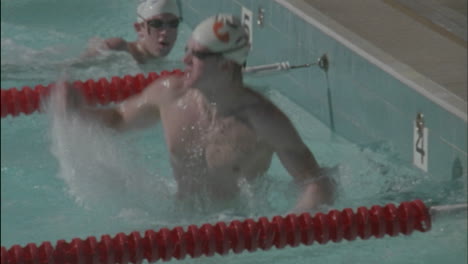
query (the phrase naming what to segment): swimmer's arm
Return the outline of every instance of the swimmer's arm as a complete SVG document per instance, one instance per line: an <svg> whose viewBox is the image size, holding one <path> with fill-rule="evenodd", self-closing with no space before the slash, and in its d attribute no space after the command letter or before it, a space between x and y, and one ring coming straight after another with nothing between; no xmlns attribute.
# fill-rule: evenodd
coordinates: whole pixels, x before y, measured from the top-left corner
<svg viewBox="0 0 468 264"><path fill-rule="evenodd" d="M145 128L155 124L160 119L158 103L154 96L157 96L157 84L152 84L143 90L141 93L134 95L115 107L105 108L88 107L81 103L72 102L71 105L76 105L71 107L78 111L85 118L93 120L117 131L124 131ZM69 103L70 105L70 99L68 99ZM74 96L76 99L77 95Z"/></svg>
<svg viewBox="0 0 468 264"><path fill-rule="evenodd" d="M159 108L151 98L151 93L144 93L133 97L120 104L118 108L118 112L120 116L120 122L117 129L123 131L127 130L140 129L147 128L157 123L160 119L160 115Z"/></svg>
<svg viewBox="0 0 468 264"><path fill-rule="evenodd" d="M90 41L90 43L87 49L81 56L83 58L96 56L100 54L100 51L105 50L115 50L124 51L128 50L128 44L124 39L120 38L108 38L108 39L97 41Z"/></svg>
<svg viewBox="0 0 468 264"><path fill-rule="evenodd" d="M321 177L323 170L318 164L313 154L305 144L289 119L276 107L273 107L268 110L258 112L257 133L266 140L268 144L272 146L281 162L302 191L295 208L295 211L302 211L314 209L323 204L331 204L333 201L333 186L329 184L327 177Z"/></svg>
<svg viewBox="0 0 468 264"><path fill-rule="evenodd" d="M332 204L334 199L334 190L335 188L333 180L323 173L325 170L320 167L312 153L300 138L292 125L289 130L285 128L284 135L277 134L276 142L286 138L282 143L276 143L276 153L281 162L286 169L293 177L301 192L294 208L294 212L300 212L317 209L320 206L326 204Z"/></svg>
<svg viewBox="0 0 468 264"><path fill-rule="evenodd" d="M308 179L316 177L320 168L314 156L307 146L303 142L299 134L287 116L279 109L275 106L268 103L263 106L259 106L251 110L250 121L258 136L262 139L275 150L283 165L294 178L296 182L302 182Z"/></svg>
<svg viewBox="0 0 468 264"><path fill-rule="evenodd" d="M128 42L121 38L108 38L110 39L106 39L105 42L108 48L112 50L118 50L123 51L128 50Z"/></svg>

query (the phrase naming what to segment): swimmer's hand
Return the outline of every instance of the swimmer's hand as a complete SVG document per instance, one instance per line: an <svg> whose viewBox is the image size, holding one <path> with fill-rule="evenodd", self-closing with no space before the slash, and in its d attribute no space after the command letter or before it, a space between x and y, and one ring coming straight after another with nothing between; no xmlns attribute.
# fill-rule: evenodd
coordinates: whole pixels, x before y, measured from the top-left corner
<svg viewBox="0 0 468 264"><path fill-rule="evenodd" d="M335 195L336 183L332 177L330 177L326 171L322 169L323 173L319 176L308 181L304 181L303 190L297 202L295 208L291 211L294 213L301 213L307 211L314 211L318 210L321 206L326 205L332 205L335 199Z"/></svg>
<svg viewBox="0 0 468 264"><path fill-rule="evenodd" d="M118 130L122 128L122 116L117 107L105 107L107 108L95 107L89 104L81 89L65 82L57 82L54 88L53 98L56 98L56 105L58 105L58 110L56 107L56 112L67 114L71 114L75 117L79 117L86 121L95 122L99 124L103 124L104 126Z"/></svg>

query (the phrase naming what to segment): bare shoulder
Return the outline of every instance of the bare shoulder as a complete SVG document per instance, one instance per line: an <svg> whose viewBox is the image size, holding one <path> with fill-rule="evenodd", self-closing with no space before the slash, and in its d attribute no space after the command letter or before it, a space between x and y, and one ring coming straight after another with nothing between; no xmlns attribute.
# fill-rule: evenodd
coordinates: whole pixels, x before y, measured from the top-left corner
<svg viewBox="0 0 468 264"><path fill-rule="evenodd" d="M127 41L122 38L114 37L116 38L109 38L105 40L105 42L109 49L114 50L126 50L128 49L128 45Z"/></svg>
<svg viewBox="0 0 468 264"><path fill-rule="evenodd" d="M251 118L253 122L258 121L268 121L268 123L275 122L286 122L289 120L287 116L270 100L261 94L249 88L248 89L248 99L249 103L246 103L250 120Z"/></svg>
<svg viewBox="0 0 468 264"><path fill-rule="evenodd" d="M175 100L184 94L186 90L184 86L183 75L177 74L172 74L172 75L161 77L154 81L146 87L144 92L152 98L156 98L159 104L167 103Z"/></svg>
<svg viewBox="0 0 468 264"><path fill-rule="evenodd" d="M247 106L247 118L250 125L256 132L259 137L268 142L276 144L279 142L300 142L297 131L288 116L283 111L267 98L255 91L249 91L253 103Z"/></svg>

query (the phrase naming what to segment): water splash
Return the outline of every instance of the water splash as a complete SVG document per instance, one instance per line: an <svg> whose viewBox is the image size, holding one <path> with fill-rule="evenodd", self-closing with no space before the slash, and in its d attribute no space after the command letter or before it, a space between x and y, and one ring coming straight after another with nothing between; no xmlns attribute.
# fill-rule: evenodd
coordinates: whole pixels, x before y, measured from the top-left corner
<svg viewBox="0 0 468 264"><path fill-rule="evenodd" d="M122 213L124 209L144 210L153 213L165 200L170 199L172 188L165 178L153 173L149 173L143 168L135 165L124 141L119 141L114 132L84 118L73 112L67 111L63 99L65 86L59 83L52 91L46 110L50 118L51 151L57 160L59 167L58 177L66 183L67 191L79 205L88 208L105 208L117 214Z"/></svg>

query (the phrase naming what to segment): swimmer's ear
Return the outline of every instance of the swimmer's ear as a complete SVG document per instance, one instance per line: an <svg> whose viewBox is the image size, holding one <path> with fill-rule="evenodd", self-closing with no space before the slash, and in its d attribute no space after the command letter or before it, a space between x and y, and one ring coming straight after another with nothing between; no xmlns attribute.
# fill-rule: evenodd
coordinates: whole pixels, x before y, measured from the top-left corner
<svg viewBox="0 0 468 264"><path fill-rule="evenodd" d="M135 22L134 25L134 29L138 36L140 38L144 36L143 34L144 30L143 30L144 28L143 23L141 23Z"/></svg>

